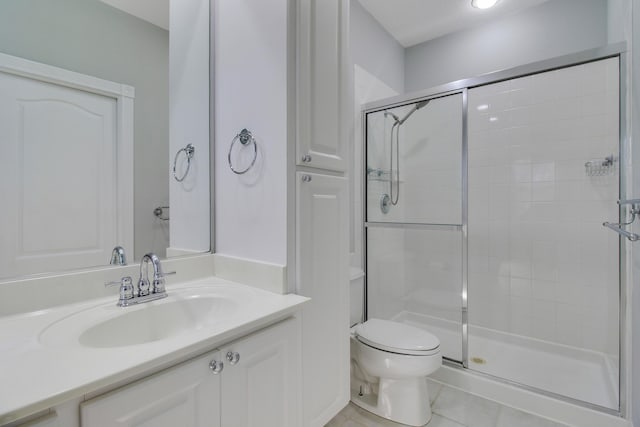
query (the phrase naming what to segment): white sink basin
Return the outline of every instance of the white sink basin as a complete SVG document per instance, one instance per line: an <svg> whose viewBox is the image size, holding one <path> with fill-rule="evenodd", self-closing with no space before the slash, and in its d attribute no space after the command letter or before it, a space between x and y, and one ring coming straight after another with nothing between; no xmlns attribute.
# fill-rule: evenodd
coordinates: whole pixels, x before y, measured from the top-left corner
<svg viewBox="0 0 640 427"><path fill-rule="evenodd" d="M81 345L89 347L117 347L141 344L164 339L191 329L196 329L214 316L218 318L231 315L238 306L232 300L216 297L201 297L184 300L172 301L162 304L145 303L135 311L124 312L119 316L106 320L87 329L78 337Z"/></svg>
<svg viewBox="0 0 640 427"><path fill-rule="evenodd" d="M170 292L168 298L123 308L115 306L115 302L103 304L79 311L52 323L39 334L39 341L44 345L57 347L75 342L83 347L100 348L122 347L156 342L201 329L228 319L238 312L240 304L239 295L227 294L196 289L184 289L178 292ZM241 300L246 303L246 294Z"/></svg>

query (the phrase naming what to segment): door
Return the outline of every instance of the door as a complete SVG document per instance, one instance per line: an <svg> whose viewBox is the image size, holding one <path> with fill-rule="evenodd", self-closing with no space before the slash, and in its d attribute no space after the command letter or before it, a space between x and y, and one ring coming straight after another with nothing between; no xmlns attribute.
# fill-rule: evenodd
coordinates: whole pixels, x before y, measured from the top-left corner
<svg viewBox="0 0 640 427"><path fill-rule="evenodd" d="M625 165L624 152L619 145L619 58L601 60L469 89L469 293L469 368L517 383L615 410L619 408L620 241L618 234L602 226L603 221L619 222L620 171ZM625 213L620 219L627 221L631 218Z"/></svg>
<svg viewBox="0 0 640 427"><path fill-rule="evenodd" d="M118 242L118 220L116 213L118 202L118 180L116 158L118 154L117 99L27 77L0 72L0 128L3 132L2 153L0 160L0 199L3 203L3 220L0 225L0 267L5 277L74 268L81 266L108 264L112 247L126 242Z"/></svg>
<svg viewBox="0 0 640 427"><path fill-rule="evenodd" d="M463 306L462 301L464 277L463 152L463 93L456 93L368 112L366 116L366 219L367 317L392 320L425 329L440 339L442 357L456 361L463 361Z"/></svg>

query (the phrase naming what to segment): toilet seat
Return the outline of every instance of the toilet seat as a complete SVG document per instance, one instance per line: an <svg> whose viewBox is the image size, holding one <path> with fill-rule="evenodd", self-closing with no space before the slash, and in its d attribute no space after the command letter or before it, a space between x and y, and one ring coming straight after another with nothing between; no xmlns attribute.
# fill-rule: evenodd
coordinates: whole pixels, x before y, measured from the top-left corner
<svg viewBox="0 0 640 427"><path fill-rule="evenodd" d="M384 351L406 355L427 356L438 354L440 343L438 338L432 334L416 327L392 321L377 319L368 319L370 320L356 326L354 331L356 339L366 345Z"/></svg>

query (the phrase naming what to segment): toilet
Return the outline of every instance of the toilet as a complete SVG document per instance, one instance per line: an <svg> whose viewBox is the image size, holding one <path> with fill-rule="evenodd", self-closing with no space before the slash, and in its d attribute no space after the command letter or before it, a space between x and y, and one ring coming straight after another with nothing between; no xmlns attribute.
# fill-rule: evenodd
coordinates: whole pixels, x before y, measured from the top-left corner
<svg viewBox="0 0 640 427"><path fill-rule="evenodd" d="M442 364L439 339L425 330L401 323L378 319L370 319L365 322L354 326L351 331L351 399L353 403L368 411L392 421L413 426L424 426L431 418L431 410L426 377L437 370Z"/></svg>

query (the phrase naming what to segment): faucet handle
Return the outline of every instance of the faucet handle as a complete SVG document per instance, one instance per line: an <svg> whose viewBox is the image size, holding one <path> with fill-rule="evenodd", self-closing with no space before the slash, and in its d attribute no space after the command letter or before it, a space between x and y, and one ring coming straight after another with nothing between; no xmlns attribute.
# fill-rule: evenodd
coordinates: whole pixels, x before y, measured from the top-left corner
<svg viewBox="0 0 640 427"><path fill-rule="evenodd" d="M148 279L141 277L140 278L138 282L138 296L144 296L149 295L150 284Z"/></svg>
<svg viewBox="0 0 640 427"><path fill-rule="evenodd" d="M116 281L110 282L105 283L105 287L115 286L116 285L120 285L119 291L120 295L120 299L119 303L126 300L132 299L134 296L134 289L132 280L130 276L124 276L120 281Z"/></svg>
<svg viewBox="0 0 640 427"><path fill-rule="evenodd" d="M154 275L154 279L152 283L152 293L156 294L160 293L164 293L166 292L165 285L165 281L164 277L168 275L175 275L177 271L173 271L171 272L162 272L158 274Z"/></svg>

